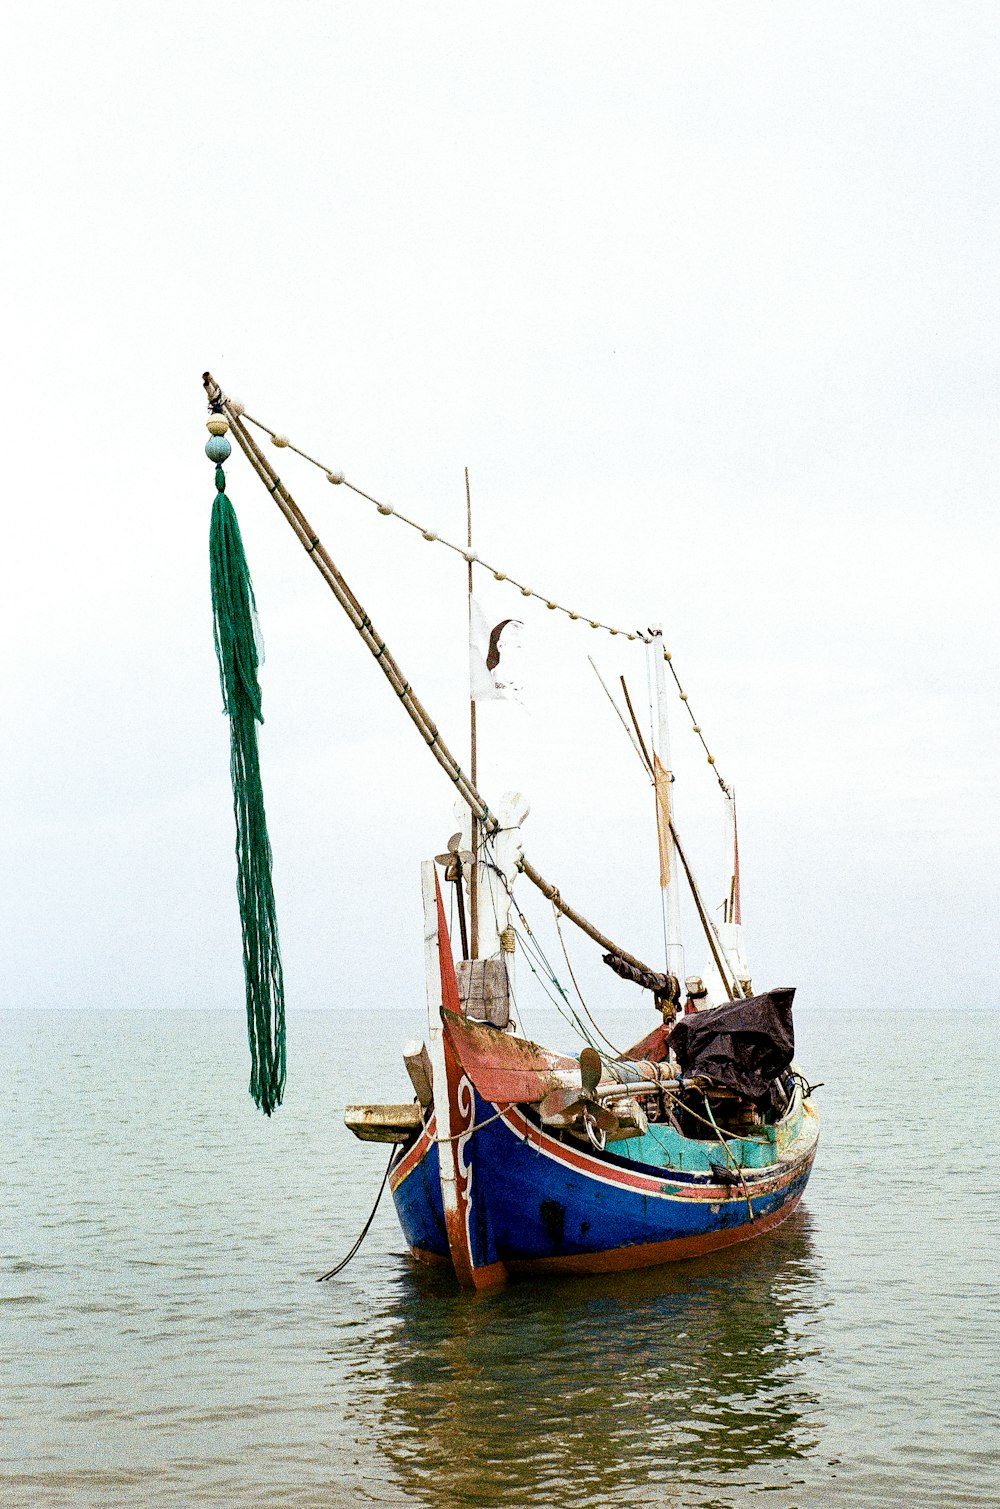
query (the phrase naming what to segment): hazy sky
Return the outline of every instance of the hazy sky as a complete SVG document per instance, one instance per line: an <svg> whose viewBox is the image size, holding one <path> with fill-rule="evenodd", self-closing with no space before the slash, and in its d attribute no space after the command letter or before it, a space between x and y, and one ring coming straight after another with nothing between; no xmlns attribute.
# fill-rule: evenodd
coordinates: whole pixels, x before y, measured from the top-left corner
<svg viewBox="0 0 1000 1509"><path fill-rule="evenodd" d="M758 985L797 983L801 1005L995 1005L997 998L997 478L1000 11L977 3L441 4L41 4L6 12L3 89L5 523L2 556L2 979L10 1005L238 1005L242 999L227 743L211 640L206 541L213 493L200 374L208 366L251 412L446 536L464 531L463 466L471 468L479 550L569 606L627 625L659 620L723 772L739 792L748 950ZM450 790L243 459L233 456L229 492L241 518L267 645L261 743L290 1006L396 1004L422 993L418 866L453 830ZM634 648L523 608L539 676L521 779L533 800L524 846L540 869L633 952L658 957L657 849L642 775L585 661L588 652L644 690L642 657ZM283 452L280 470L458 752L465 753L463 573L459 564ZM712 901L722 898L719 802L692 734L677 720L678 820ZM626 995L582 938L571 945L593 1007Z"/></svg>

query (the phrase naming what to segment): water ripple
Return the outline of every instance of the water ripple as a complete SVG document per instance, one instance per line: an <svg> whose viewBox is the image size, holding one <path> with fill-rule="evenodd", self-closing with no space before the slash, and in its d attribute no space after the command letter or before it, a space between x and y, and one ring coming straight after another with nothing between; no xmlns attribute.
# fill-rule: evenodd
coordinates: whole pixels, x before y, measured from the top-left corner
<svg viewBox="0 0 1000 1509"><path fill-rule="evenodd" d="M6 1210L0 1293L3 1436L18 1445L0 1466L0 1501L14 1509L281 1503L291 1509L421 1508L589 1509L595 1503L639 1509L854 1509L996 1509L1000 1419L989 1389L1000 1339L993 1275L1000 1209L993 1167L941 1149L966 1147L967 1105L977 1105L977 1147L1000 1131L998 1038L986 1013L803 1013L798 1024L802 1058L822 1080L823 1140L804 1209L774 1234L746 1248L644 1274L514 1285L496 1295L459 1295L444 1275L410 1264L388 1204L357 1261L333 1284L313 1282L352 1242L379 1182L381 1153L352 1142L336 1109L359 1095L397 1099L406 1093L396 1052L365 1069L372 1040L394 1044L421 1030L419 1014L296 1015L289 1024L293 1055L288 1104L268 1124L245 1097L242 1026L237 1013L9 1013L3 1022L12 1064L3 1117ZM958 1056L965 1067L962 1085L925 1067ZM176 1064L187 1065L184 1097L177 1097Z"/></svg>

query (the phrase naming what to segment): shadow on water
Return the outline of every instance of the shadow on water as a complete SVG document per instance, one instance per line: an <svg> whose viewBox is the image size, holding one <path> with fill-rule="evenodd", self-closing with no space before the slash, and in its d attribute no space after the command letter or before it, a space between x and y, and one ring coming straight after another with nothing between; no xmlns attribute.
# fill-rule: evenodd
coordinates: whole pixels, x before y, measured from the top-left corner
<svg viewBox="0 0 1000 1509"><path fill-rule="evenodd" d="M378 1439L372 1444L410 1502L440 1506L545 1505L557 1509L611 1502L699 1505L729 1504L731 1489L788 1485L796 1480L795 1464L813 1447L816 1399L805 1390L802 1363L812 1347L810 1321L816 1312L815 1256L806 1212L800 1211L772 1236L705 1259L632 1274L539 1283L521 1282L484 1297L460 1294L440 1272L406 1268L366 1329L366 1355L350 1365L350 1413Z"/></svg>

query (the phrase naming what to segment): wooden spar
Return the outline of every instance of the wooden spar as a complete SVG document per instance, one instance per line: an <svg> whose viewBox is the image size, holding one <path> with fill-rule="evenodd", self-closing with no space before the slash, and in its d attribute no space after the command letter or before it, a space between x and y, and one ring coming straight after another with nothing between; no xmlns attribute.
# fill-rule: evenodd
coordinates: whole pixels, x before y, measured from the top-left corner
<svg viewBox="0 0 1000 1509"><path fill-rule="evenodd" d="M438 762L489 833L496 830L498 823L440 738L438 731L385 644L377 635L368 616L335 565L302 512L210 375L205 373L205 384L210 400L220 402L237 442L277 503L301 543L363 639Z"/></svg>
<svg viewBox="0 0 1000 1509"><path fill-rule="evenodd" d="M236 441L368 648L435 758L489 836L500 826L477 790L455 760L385 644L376 633L369 618L307 520L211 374L206 372L202 379L210 402L220 404ZM522 855L520 869L572 922L605 949L644 973L656 972L613 942L561 898L558 888L546 881Z"/></svg>
<svg viewBox="0 0 1000 1509"><path fill-rule="evenodd" d="M732 854L731 867L732 871L731 875L727 922L741 924L740 871L735 791L730 791L727 795L727 802Z"/></svg>
<svg viewBox="0 0 1000 1509"><path fill-rule="evenodd" d="M479 836L479 823L474 811L471 818L471 840L472 862L470 878L471 959L477 959L479 955L478 897L479 887L479 865L478 858ZM468 467L465 467L465 485L467 508L467 548L469 555L467 570L467 591L470 653L471 655L473 577L471 496ZM471 663L470 659L470 775L473 788L477 787L477 709L471 686Z"/></svg>
<svg viewBox="0 0 1000 1509"><path fill-rule="evenodd" d="M592 657L588 657L589 662L599 682L621 723L644 768L649 772L649 756L645 754L636 735L621 712ZM629 699L623 676L621 680L626 699Z"/></svg>

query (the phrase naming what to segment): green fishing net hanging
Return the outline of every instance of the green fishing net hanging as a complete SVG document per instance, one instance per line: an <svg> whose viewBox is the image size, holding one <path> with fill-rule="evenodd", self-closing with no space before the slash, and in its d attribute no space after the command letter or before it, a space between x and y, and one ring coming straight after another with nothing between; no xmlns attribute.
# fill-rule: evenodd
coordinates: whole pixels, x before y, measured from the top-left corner
<svg viewBox="0 0 1000 1509"><path fill-rule="evenodd" d="M216 464L216 493L210 526L210 558L214 637L225 711L230 721L230 761L234 804L239 905L242 928L248 1034L251 1056L250 1095L267 1116L282 1102L286 1071L284 987L272 879L272 852L268 836L258 756L257 722L263 722L258 669L260 658L255 599L236 514L226 494L222 465L232 449L224 434L213 434L205 451Z"/></svg>

